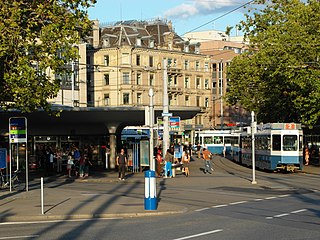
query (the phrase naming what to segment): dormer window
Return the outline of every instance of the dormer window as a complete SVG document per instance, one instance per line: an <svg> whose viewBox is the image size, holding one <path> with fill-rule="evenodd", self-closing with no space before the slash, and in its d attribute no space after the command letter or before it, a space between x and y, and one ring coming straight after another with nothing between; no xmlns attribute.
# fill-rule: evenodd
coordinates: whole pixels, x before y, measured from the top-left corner
<svg viewBox="0 0 320 240"><path fill-rule="evenodd" d="M104 38L103 41L102 47L104 48L109 47L110 47L110 43L109 38Z"/></svg>
<svg viewBox="0 0 320 240"><path fill-rule="evenodd" d="M154 39L150 39L149 42L149 46L150 48L154 48Z"/></svg>
<svg viewBox="0 0 320 240"><path fill-rule="evenodd" d="M136 46L141 46L141 39L142 38L138 37L136 39Z"/></svg>

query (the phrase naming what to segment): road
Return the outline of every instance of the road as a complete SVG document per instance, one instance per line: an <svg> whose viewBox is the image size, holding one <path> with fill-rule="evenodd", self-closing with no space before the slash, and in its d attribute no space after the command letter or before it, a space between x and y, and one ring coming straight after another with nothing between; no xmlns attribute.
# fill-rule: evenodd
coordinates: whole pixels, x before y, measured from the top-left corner
<svg viewBox="0 0 320 240"><path fill-rule="evenodd" d="M162 216L127 218L89 219L39 222L9 223L0 223L0 239L120 239L151 239L156 240L170 239L174 240L191 239L203 240L208 239L228 240L233 239L259 240L276 239L320 239L320 177L316 175L302 174L287 174L256 172L257 185L251 185L251 169L237 165L225 159L217 157L214 161L215 172L211 175L206 175L200 172L202 162L192 162L191 177L187 178L181 175L171 179L158 179L158 192L159 200L176 204L186 211L181 214ZM80 190L84 193L91 194L105 194L124 195L141 199L143 195L144 187L143 183L73 182L69 184L62 184L58 181L50 182L50 187L58 187L65 190Z"/></svg>

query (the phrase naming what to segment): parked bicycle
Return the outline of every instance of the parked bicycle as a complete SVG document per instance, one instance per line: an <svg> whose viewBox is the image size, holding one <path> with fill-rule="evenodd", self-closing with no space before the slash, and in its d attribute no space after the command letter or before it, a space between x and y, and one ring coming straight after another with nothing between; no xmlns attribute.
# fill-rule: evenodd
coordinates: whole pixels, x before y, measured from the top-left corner
<svg viewBox="0 0 320 240"><path fill-rule="evenodd" d="M18 169L14 171L12 175L11 173L11 187L16 190L19 191L24 190L25 187L23 183L21 183L19 179L20 171ZM10 187L10 178L9 180L10 175L7 175L3 174L3 169L0 169L0 185L1 189L11 188Z"/></svg>

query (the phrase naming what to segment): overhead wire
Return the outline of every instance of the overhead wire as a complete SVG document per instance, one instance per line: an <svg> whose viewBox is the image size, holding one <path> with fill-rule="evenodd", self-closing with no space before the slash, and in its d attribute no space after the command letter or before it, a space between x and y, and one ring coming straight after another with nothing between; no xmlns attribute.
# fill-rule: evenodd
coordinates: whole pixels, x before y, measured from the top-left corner
<svg viewBox="0 0 320 240"><path fill-rule="evenodd" d="M182 35L182 36L188 33L192 32L201 28L215 21L232 13L246 6L247 5L248 5L254 2L256 0L252 0L250 1L245 3L236 8L233 9L215 18L197 27L192 29L193 30L188 31L183 34Z"/></svg>

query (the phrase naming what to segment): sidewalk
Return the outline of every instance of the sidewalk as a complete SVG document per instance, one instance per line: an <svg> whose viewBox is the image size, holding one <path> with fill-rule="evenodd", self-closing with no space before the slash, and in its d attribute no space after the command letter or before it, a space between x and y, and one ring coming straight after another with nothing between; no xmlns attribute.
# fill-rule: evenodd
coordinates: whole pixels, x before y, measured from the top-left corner
<svg viewBox="0 0 320 240"><path fill-rule="evenodd" d="M113 218L136 217L156 215L178 214L187 211L179 206L167 203L161 201L158 205L156 210L145 210L143 192L140 197L130 197L104 193L100 194L74 190L67 190L57 187L44 187L44 206L42 215L41 200L41 192L40 187L37 189L31 189L29 186L29 192L19 192L4 190L0 190L0 222L25 221L56 220L86 219L99 218ZM137 183L144 187L144 175L139 173L126 182L120 182L117 178L117 173L105 173L101 172L96 176L92 176L86 179L73 178L69 180L86 183L105 182L114 183L115 187L117 185ZM45 178L43 182L52 181L55 177ZM62 179L69 181L65 176L59 176L55 179Z"/></svg>
<svg viewBox="0 0 320 240"><path fill-rule="evenodd" d="M66 190L58 185L57 187L44 187L44 213L42 215L40 191L40 187L36 189L32 189L27 192L18 192L12 191L11 193L7 190L0 190L0 222L25 221L56 220L84 219L101 218L114 218L135 217L183 213L189 210L181 206L165 202L165 198L160 201L156 210L144 210L144 195L133 197L129 197L124 194L117 195L110 193L97 194L86 191ZM87 179L71 179L70 181L77 181L85 183L106 182L114 185L115 189L122 186L133 187L136 183L140 188L144 187L144 173L137 173L130 177L124 182L118 181L116 172L95 172ZM242 180L234 176L226 177L228 182L218 182L226 180L225 178L219 179L215 179L215 182L222 185L228 184L229 185L243 185ZM195 170L191 169L191 178L195 181L206 181L202 172L197 173L196 168L203 163L196 160L194 163L199 162L198 164L193 164ZM304 166L303 173L320 174L320 166ZM45 182L60 179L60 182L68 181L66 176L56 176L44 179ZM186 181L184 176L177 176L176 178L169 181L178 185ZM157 179L157 187L160 187L160 182L164 179ZM265 186L273 184L270 182L265 182ZM249 185L248 187L257 187Z"/></svg>

